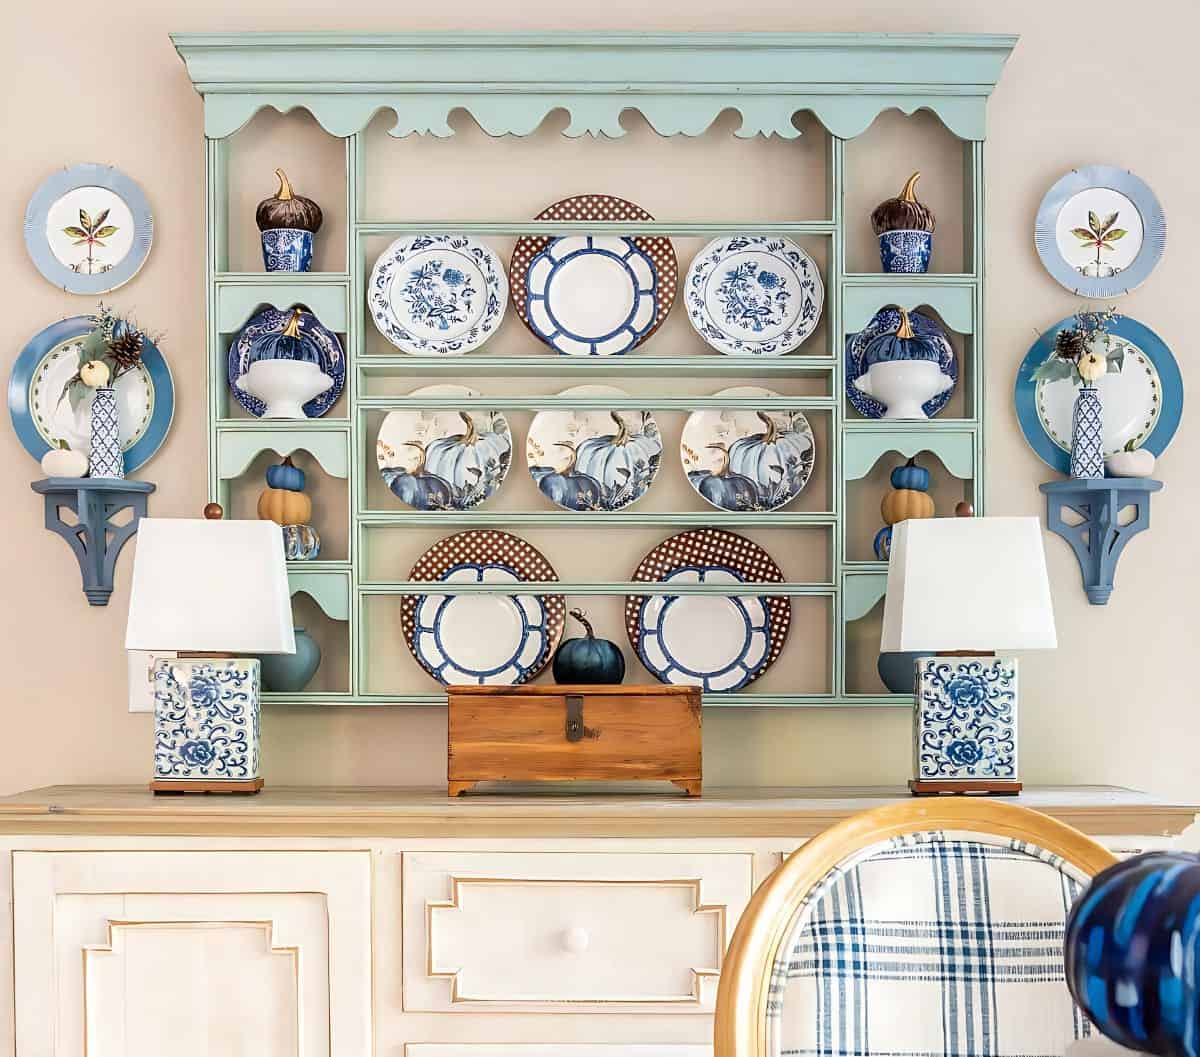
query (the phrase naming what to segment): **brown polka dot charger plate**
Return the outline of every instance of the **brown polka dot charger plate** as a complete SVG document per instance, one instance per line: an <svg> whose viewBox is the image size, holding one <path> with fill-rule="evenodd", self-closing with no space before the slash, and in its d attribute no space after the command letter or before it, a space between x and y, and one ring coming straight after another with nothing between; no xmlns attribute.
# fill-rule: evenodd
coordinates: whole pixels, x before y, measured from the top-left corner
<svg viewBox="0 0 1200 1057"><path fill-rule="evenodd" d="M531 333L563 355L620 355L643 343L662 325L674 301L678 283L678 261L668 237L629 237L603 235L525 236L517 241L510 263L509 284L514 308ZM632 202L610 195L584 194L558 201L539 213L535 220L600 221L653 221L652 215Z"/></svg>
<svg viewBox="0 0 1200 1057"><path fill-rule="evenodd" d="M670 594L626 597L625 626L631 645L649 672L665 683L701 686L705 693L738 690L759 678L777 660L786 642L791 620L791 602L788 596ZM738 534L715 528L684 531L663 541L646 555L631 578L637 582L720 583L782 583L785 579L778 565L762 547Z"/></svg>
<svg viewBox="0 0 1200 1057"><path fill-rule="evenodd" d="M535 678L550 661L562 635L565 612L564 596L497 593L405 595L402 604L401 621L405 642L418 663L443 685L517 685ZM413 565L410 580L455 583L557 581L559 577L547 559L534 546L511 534L489 530L471 530L439 540Z"/></svg>

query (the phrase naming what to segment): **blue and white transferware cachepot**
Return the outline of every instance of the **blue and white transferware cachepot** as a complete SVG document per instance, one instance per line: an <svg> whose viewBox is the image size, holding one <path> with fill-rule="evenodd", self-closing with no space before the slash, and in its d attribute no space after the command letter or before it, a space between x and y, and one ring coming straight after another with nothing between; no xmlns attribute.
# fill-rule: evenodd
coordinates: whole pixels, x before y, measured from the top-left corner
<svg viewBox="0 0 1200 1057"><path fill-rule="evenodd" d="M154 668L155 727L155 780L252 781L259 777L260 753L260 662L255 659L159 659Z"/></svg>
<svg viewBox="0 0 1200 1057"><path fill-rule="evenodd" d="M931 656L918 660L914 720L914 769L919 781L964 780L968 779L1017 780L1017 664L1015 659L990 657L951 657Z"/></svg>
<svg viewBox="0 0 1200 1057"><path fill-rule="evenodd" d="M933 241L933 233L928 231L912 230L894 230L881 233L878 237L882 269L885 273L904 273L911 274L927 272L930 264Z"/></svg>
<svg viewBox="0 0 1200 1057"><path fill-rule="evenodd" d="M313 232L296 228L277 228L261 231L261 237L265 269L269 272L308 272L312 265L314 237Z"/></svg>
<svg viewBox="0 0 1200 1057"><path fill-rule="evenodd" d="M230 346L227 362L227 376L232 394L247 411L256 417L266 417L269 406L268 401L249 389L258 389L252 382L248 388L241 384L254 364L269 360L315 363L316 370L310 372L313 381L300 376L295 398L303 397L302 385L310 384L317 392L302 402L299 417L314 418L323 416L334 406L344 389L347 369L346 358L340 339L313 314L303 310L267 308L257 313L242 328ZM268 395L275 396L274 386L267 386ZM288 335L289 328L295 330L295 335ZM332 379L332 384L326 385L324 379Z"/></svg>

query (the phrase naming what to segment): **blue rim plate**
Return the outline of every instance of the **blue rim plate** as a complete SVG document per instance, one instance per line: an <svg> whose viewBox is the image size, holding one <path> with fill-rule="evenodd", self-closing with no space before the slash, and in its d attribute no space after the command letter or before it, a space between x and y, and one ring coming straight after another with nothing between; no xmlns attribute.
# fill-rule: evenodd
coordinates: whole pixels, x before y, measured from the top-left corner
<svg viewBox="0 0 1200 1057"><path fill-rule="evenodd" d="M1147 279L1163 255L1166 237L1165 217L1161 205L1149 186L1133 173L1113 166L1096 164L1073 170L1057 181L1045 195L1037 213L1034 236L1036 248L1047 271L1065 287L1080 296L1096 298L1116 297L1130 292ZM1101 232L1119 230L1125 233L1094 251L1071 233L1076 227L1087 231L1093 219L1098 222Z"/></svg>
<svg viewBox="0 0 1200 1057"><path fill-rule="evenodd" d="M154 222L146 197L138 184L112 166L84 163L53 173L38 187L27 206L24 222L24 238L29 255L42 275L55 286L74 294L95 295L116 289L135 277L149 254L153 238ZM78 236L87 234L93 240L90 244Z"/></svg>
<svg viewBox="0 0 1200 1057"><path fill-rule="evenodd" d="M848 400L857 412L865 418L882 419L886 410L881 403L859 390L853 383L865 372L864 357L867 345L878 335L895 333L900 323L899 310L893 307L880 309L862 331L847 337L845 343L845 387ZM921 337L937 339L944 349L940 363L942 371L957 383L958 377L957 359L952 345L944 330L936 320L916 310L909 313L910 322L915 334ZM944 409L954 392L954 387L922 404L922 410L931 419Z"/></svg>
<svg viewBox="0 0 1200 1057"><path fill-rule="evenodd" d="M69 432L80 441L72 447L87 452L82 440L90 437L89 402L72 414L68 400L59 400L62 384L77 368L77 353L70 349L94 328L89 316L74 316L53 323L31 338L15 361L9 380L8 403L14 431L29 454L39 460L50 448L51 435ZM124 411L128 400L133 400L139 421L130 429L128 414L122 413L123 429L129 429L124 448L126 473L134 472L156 454L170 428L174 407L173 380L165 359L153 342L146 338L142 351L143 369L123 376L116 384ZM127 388L127 400L121 398L122 388ZM57 419L60 429L51 429Z"/></svg>
<svg viewBox="0 0 1200 1057"><path fill-rule="evenodd" d="M1137 447L1144 447L1157 456L1165 450L1177 430L1182 414L1184 391L1179 367L1171 351L1157 334L1144 324L1127 316L1122 316L1109 323L1108 332L1133 346L1132 355L1128 352L1122 373L1105 375L1099 382L1102 403L1106 388L1122 386L1123 377L1129 379L1120 394L1125 401L1133 385L1143 406L1133 409L1140 425L1130 434ZM1047 411L1048 401L1043 391L1047 385L1070 386L1071 382L1040 383L1033 380L1033 373L1052 353L1057 332L1074 325L1074 317L1066 317L1043 333L1030 349L1018 369L1014 391L1015 408L1022 432L1035 453L1048 465L1063 474L1069 474L1069 427L1057 429L1058 442L1047 427L1052 417ZM1142 361L1148 361L1152 371Z"/></svg>
<svg viewBox="0 0 1200 1057"><path fill-rule="evenodd" d="M233 396L244 409L256 417L262 417L266 408L264 402L239 388L235 382L247 371L252 343L265 334L282 333L291 317L292 309L267 308L256 314L241 329L231 344L227 360L227 379ZM317 418L325 415L336 402L344 388L346 376L346 358L340 341L336 334L327 328L310 312L302 310L299 325L301 334L312 339L320 351L322 371L333 379L333 386L302 406L307 418Z"/></svg>

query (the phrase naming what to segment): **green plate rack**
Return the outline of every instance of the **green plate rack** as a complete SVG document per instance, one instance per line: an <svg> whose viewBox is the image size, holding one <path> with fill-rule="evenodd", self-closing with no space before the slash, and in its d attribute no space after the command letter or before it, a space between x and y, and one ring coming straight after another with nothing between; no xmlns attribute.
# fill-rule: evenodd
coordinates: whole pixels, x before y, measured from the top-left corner
<svg viewBox="0 0 1200 1057"><path fill-rule="evenodd" d="M888 454L935 453L981 511L983 497L984 141L986 101L1017 38L991 35L458 33L394 34L175 34L172 39L203 102L206 143L206 256L209 478L211 498L228 504L231 484L263 452L305 450L333 477L347 480L347 559L296 564L291 584L347 629L350 666L345 692L268 695L295 704L433 704L445 701L444 692L372 693L367 609L373 599L415 593L422 585L373 575L367 568L367 533L400 525L436 537L466 528L578 530L583 527L662 529L662 536L687 526L826 530L829 581L746 586L737 589L825 601L827 691L797 693L755 691L706 695L705 704L730 706L894 706L909 704L907 696L854 691L846 684L846 627L875 608L885 590L886 564L847 558L847 490ZM398 406L437 406L437 399L367 394L377 380L435 380L467 373L479 379L529 379L550 374L584 380L678 378L752 377L765 386L782 379L820 379L825 392L745 405L816 412L827 420L828 511L736 514L714 511L627 512L585 515L553 511L426 513L371 508L365 485L373 415ZM654 355L649 348L621 358L555 357L529 337L530 354L440 358L365 354L367 240L438 229L489 237L580 232L706 238L745 232L781 234L824 240L827 344L825 351L754 360L712 355ZM727 109L740 115L739 137L799 135L792 116L808 111L826 132L826 218L799 221L575 222L464 220L385 221L366 213L366 128L382 109L395 117L390 135L453 136L450 114L462 107L489 136L531 135L556 108L570 116L565 135L622 136L621 112L635 108L660 136L700 136ZM845 214L846 144L890 110L932 112L963 145L964 271L913 276L847 273L846 224L866 221ZM230 139L263 108L307 110L328 135L345 140L345 271L290 274L230 271L230 235L230 206ZM970 345L964 417L910 423L859 419L843 398L844 341L884 305L929 306ZM306 304L332 330L344 335L349 362L344 417L290 423L229 416L225 361L229 340L259 305ZM475 405L523 412L588 405L587 399L484 394ZM572 596L662 593L662 585L569 580L543 587ZM641 396L623 406L673 412L738 403L710 396ZM726 586L701 584L669 591L728 592ZM455 585L456 592L486 592L502 585Z"/></svg>

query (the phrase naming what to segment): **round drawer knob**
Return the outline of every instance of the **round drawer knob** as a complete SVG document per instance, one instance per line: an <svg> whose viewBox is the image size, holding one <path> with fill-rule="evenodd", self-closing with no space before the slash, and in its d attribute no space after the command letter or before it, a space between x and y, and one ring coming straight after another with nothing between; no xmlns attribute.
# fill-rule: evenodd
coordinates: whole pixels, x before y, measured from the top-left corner
<svg viewBox="0 0 1200 1057"><path fill-rule="evenodd" d="M590 942L590 938L587 931L580 927L573 927L563 932L562 943L565 950L574 954L582 953L588 949Z"/></svg>

